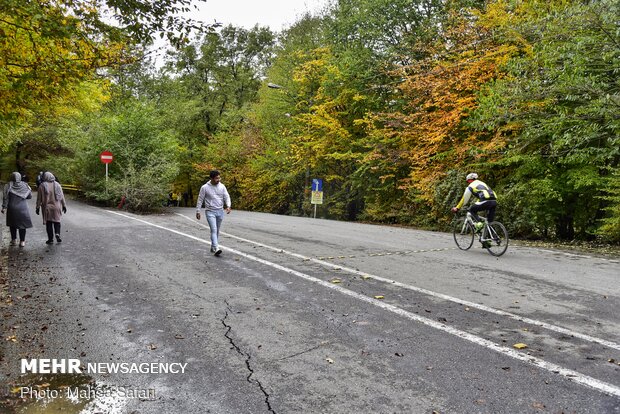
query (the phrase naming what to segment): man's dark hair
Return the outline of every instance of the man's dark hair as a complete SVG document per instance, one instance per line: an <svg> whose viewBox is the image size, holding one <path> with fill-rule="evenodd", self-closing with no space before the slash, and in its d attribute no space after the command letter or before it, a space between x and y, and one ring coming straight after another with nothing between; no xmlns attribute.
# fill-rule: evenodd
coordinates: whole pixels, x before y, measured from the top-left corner
<svg viewBox="0 0 620 414"><path fill-rule="evenodd" d="M210 170L209 176L210 178L214 178L220 175L220 172L216 170L212 170L211 172Z"/></svg>

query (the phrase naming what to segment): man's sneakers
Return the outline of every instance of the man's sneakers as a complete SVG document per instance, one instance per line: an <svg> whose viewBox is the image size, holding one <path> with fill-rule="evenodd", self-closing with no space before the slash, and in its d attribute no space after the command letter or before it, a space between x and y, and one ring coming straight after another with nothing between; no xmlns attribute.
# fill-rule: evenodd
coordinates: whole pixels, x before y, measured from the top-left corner
<svg viewBox="0 0 620 414"><path fill-rule="evenodd" d="M219 257L221 255L222 251L222 250L216 247L211 247L210 251L215 255L213 256Z"/></svg>

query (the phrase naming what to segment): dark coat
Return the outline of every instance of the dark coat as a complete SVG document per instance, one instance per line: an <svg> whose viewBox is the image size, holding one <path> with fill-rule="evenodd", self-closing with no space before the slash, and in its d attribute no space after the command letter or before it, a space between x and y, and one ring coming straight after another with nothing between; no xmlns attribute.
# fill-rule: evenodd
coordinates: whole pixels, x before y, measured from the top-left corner
<svg viewBox="0 0 620 414"><path fill-rule="evenodd" d="M12 193L6 194L6 199L3 203L3 208L6 201L6 226L13 227L19 229L25 229L33 227L29 212L27 200ZM28 199L33 198L30 193L27 198Z"/></svg>

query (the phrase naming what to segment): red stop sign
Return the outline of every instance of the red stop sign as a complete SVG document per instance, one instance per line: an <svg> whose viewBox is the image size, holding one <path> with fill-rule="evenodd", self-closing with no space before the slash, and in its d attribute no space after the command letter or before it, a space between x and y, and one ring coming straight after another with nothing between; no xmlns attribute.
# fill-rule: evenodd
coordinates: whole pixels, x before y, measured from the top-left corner
<svg viewBox="0 0 620 414"><path fill-rule="evenodd" d="M100 155L100 159L102 163L108 164L112 162L113 160L113 155L111 152L107 151L103 151Z"/></svg>

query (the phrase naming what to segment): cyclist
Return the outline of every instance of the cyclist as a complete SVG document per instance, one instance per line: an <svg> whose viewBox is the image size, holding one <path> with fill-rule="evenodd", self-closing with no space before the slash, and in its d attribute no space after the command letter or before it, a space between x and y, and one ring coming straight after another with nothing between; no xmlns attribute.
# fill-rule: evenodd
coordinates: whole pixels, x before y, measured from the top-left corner
<svg viewBox="0 0 620 414"><path fill-rule="evenodd" d="M469 207L468 211L472 214L473 218L476 222L476 230L480 230L483 226L480 218L477 214L477 212L486 210L488 223L494 221L496 206L497 208L497 203L495 194L491 188L486 184L478 179L477 173L469 173L466 178L468 185L462 197L457 206L453 207L452 211L456 213L461 207L469 202L472 194L479 200Z"/></svg>

